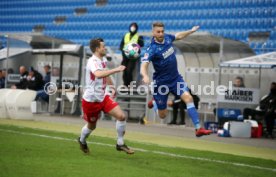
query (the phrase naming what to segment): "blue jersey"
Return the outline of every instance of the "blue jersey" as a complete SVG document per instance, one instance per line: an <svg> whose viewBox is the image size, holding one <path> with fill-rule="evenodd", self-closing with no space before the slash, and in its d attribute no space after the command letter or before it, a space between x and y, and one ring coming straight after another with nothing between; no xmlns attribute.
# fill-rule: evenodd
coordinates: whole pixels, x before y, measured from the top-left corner
<svg viewBox="0 0 276 177"><path fill-rule="evenodd" d="M175 80L179 75L179 73L177 69L177 62L175 54L175 51L172 45L172 44L175 39L175 35L165 34L164 37L164 42L162 43L158 43L152 38L151 42L144 55L145 56L141 58L142 62L152 62L155 71L153 77L157 84L168 84Z"/></svg>

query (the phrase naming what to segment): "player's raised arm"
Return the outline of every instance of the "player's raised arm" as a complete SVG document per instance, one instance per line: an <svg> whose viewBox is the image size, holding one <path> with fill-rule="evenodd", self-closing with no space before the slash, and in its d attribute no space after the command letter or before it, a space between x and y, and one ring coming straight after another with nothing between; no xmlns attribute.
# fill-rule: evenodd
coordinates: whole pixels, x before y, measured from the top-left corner
<svg viewBox="0 0 276 177"><path fill-rule="evenodd" d="M148 74L148 70L149 62L142 62L141 64L141 68L140 72L143 78L144 79L142 79L145 84L149 84L150 82L150 80Z"/></svg>
<svg viewBox="0 0 276 177"><path fill-rule="evenodd" d="M175 36L175 40L179 40L182 39L195 32L199 29L199 26L195 26L190 30L176 33Z"/></svg>
<svg viewBox="0 0 276 177"><path fill-rule="evenodd" d="M125 68L125 66L121 65L120 66L113 69L107 70L98 70L94 72L95 77L100 78L106 77L115 73L123 71Z"/></svg>

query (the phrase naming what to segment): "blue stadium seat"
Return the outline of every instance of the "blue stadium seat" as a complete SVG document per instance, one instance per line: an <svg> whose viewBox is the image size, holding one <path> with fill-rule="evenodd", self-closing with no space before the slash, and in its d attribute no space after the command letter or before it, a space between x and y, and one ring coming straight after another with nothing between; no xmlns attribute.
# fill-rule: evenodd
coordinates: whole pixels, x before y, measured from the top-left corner
<svg viewBox="0 0 276 177"><path fill-rule="evenodd" d="M163 21L169 31L176 31L188 29L197 24L201 25L201 29L213 32L213 34L221 35L242 41L246 41L248 36L248 31L272 31L276 24L275 20L276 14L276 0L238 0L230 1L202 0L190 1L192 0L165 0L161 1L155 0L150 1L146 0L137 1L131 0L109 0L107 5L99 7L94 5L95 0L85 0L79 1L75 0L61 1L50 0L42 1L33 0L23 1L14 1L2 0L0 3L0 31L32 31L33 26L40 24L45 25L45 34L62 37L62 38L73 39L81 43L87 43L87 38L98 35L104 36L110 45L117 45L120 41L122 36L127 30L130 23L134 21L138 22L141 31L150 31L152 22L159 20ZM52 22L57 15L67 16L66 24L56 25ZM88 9L88 13L81 16L74 16L74 10L77 7L84 7ZM270 39L275 40L275 32L272 32Z"/></svg>
<svg viewBox="0 0 276 177"><path fill-rule="evenodd" d="M239 115L241 115L241 111L240 109L236 109L222 108L218 108L217 111L217 115L219 124L222 126L225 123L223 122L230 121L241 121Z"/></svg>
<svg viewBox="0 0 276 177"><path fill-rule="evenodd" d="M271 31L270 35L270 39L273 39L271 40L276 39L276 30L272 30L274 31Z"/></svg>

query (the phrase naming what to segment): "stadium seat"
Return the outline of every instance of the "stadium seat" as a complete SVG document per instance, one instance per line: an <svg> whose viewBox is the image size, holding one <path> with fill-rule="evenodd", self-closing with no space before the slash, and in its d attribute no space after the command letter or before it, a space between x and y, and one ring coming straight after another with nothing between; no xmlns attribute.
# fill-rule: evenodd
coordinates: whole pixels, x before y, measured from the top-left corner
<svg viewBox="0 0 276 177"><path fill-rule="evenodd" d="M221 126L226 122L231 120L237 121L241 121L244 119L240 119L239 115L241 115L241 111L240 109L236 109L222 108L218 108L217 110L217 114L219 125Z"/></svg>
<svg viewBox="0 0 276 177"><path fill-rule="evenodd" d="M70 37L67 39L78 39L75 41L81 41L87 38L85 31L92 31L97 35L106 37L109 44L116 45L120 42L121 35L127 30L129 24L134 21L138 22L141 31L149 31L153 21L160 20L165 22L166 26L169 31L176 31L190 28L196 24L200 24L202 29L213 32L213 34L221 35L242 41L246 41L249 30L254 31L272 31L276 24L275 15L276 17L275 0L240 0L228 1L198 0L194 1L186 0L170 0L159 1L155 0L151 1L143 0L139 1L129 0L111 0L104 6L99 7L94 5L95 1L88 0L76 1L78 0L63 1L56 1L52 0L42 1L31 0L25 1L14 1L2 0L0 3L0 32L19 32L17 31L31 32L34 25L45 25L45 34L53 35L63 37ZM80 16L74 15L74 9L80 7L87 8L88 13ZM67 16L65 24L57 25L53 23L56 16ZM270 35L270 40L275 40L275 31ZM120 35L112 34L115 30Z"/></svg>

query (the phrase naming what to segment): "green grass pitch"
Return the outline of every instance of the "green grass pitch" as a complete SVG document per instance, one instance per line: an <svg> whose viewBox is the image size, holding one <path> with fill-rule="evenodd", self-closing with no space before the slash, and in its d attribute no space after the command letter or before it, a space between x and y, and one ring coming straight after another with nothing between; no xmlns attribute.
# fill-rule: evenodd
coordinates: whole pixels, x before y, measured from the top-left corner
<svg viewBox="0 0 276 177"><path fill-rule="evenodd" d="M135 155L128 155L122 152L115 151L115 139L96 136L92 136L88 139L91 152L89 155L85 155L79 150L79 146L76 141L78 135L74 134L35 129L5 125L0 125L0 176L3 177L52 177L89 177L172 177L244 177L248 176L253 177L274 177L276 174L276 162L272 160L268 160L218 153L180 148L163 147L152 144L146 144L128 141L127 144L136 149Z"/></svg>

